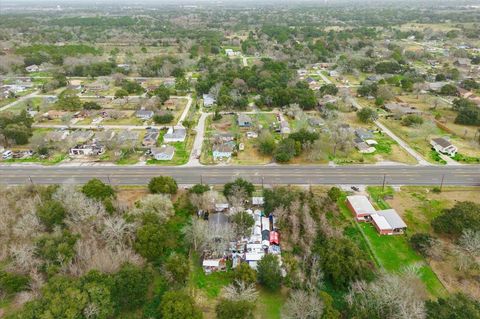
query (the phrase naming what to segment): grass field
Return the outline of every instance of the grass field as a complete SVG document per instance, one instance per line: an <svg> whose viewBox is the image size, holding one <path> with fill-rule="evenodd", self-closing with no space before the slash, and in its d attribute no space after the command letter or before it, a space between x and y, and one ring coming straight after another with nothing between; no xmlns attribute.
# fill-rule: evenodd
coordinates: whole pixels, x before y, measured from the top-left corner
<svg viewBox="0 0 480 319"><path fill-rule="evenodd" d="M383 236L379 235L374 226L368 223L361 223L360 227L374 254L378 260L380 266L386 270L392 272L399 272L406 267L419 266L419 277L424 283L429 294L433 297L441 297L445 296L447 292L443 285L422 256L418 254L411 248L405 235L389 236ZM393 191L390 187L383 191L381 187L369 187L368 190L376 206L381 209L385 209L390 208L389 204L382 198L386 195L393 195Z"/></svg>

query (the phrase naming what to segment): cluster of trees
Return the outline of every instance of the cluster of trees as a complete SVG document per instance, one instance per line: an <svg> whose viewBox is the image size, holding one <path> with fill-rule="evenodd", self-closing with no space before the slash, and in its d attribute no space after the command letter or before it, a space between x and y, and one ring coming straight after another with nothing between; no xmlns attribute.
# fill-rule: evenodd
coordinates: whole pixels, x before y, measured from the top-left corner
<svg viewBox="0 0 480 319"><path fill-rule="evenodd" d="M465 125L480 125L480 110L474 102L464 98L460 98L453 101L453 108L458 114L455 119L455 123Z"/></svg>
<svg viewBox="0 0 480 319"><path fill-rule="evenodd" d="M75 91L68 90L64 90L63 92L58 95L58 99L55 103L54 106L56 109L68 111L77 111L82 109L89 110L97 110L101 109L101 105L94 101L88 101L82 102Z"/></svg>
<svg viewBox="0 0 480 319"><path fill-rule="evenodd" d="M298 131L291 134L286 138L284 138L278 143L276 143L275 139L271 133L267 130L262 131L258 138L259 151L265 155L272 155L277 162L284 163L288 162L296 156L301 155L302 151L305 150L310 149L313 143L320 138L320 134L303 128Z"/></svg>
<svg viewBox="0 0 480 319"><path fill-rule="evenodd" d="M233 107L239 109L243 109L247 107L249 94L256 94L260 95L259 104L271 107L278 107L285 106L296 103L303 109L311 110L317 103L314 93L305 82L298 82L293 85L290 83L293 79L294 74L288 67L286 63L275 61L271 59L262 59L260 64L241 68L235 64L228 64L224 70L220 67L213 68L213 61L205 59L199 62L200 66L204 65L208 70L198 80L196 86L196 90L198 94L210 93L216 97L217 103L220 107Z"/></svg>
<svg viewBox="0 0 480 319"><path fill-rule="evenodd" d="M33 44L35 45L26 46L17 48L15 52L20 55L24 55L24 62L25 66L36 64L39 65L43 63L48 62L53 64L62 65L65 57L83 55L88 54L97 55L101 53L101 51L93 47L81 44L76 45L72 44L61 46L42 44Z"/></svg>
<svg viewBox="0 0 480 319"><path fill-rule="evenodd" d="M2 112L0 115L0 136L2 136L6 145L13 143L19 145L23 145L28 143L29 139L32 135L32 129L33 119L29 116L25 110L24 110L18 114L16 114L9 112Z"/></svg>
<svg viewBox="0 0 480 319"><path fill-rule="evenodd" d="M0 215L5 222L0 225L2 252L0 256L3 265L9 265L0 271L0 296L10 298L19 294L26 294L21 309L10 313L6 318L58 318L68 316L72 318L110 318L138 312L149 318L201 318L202 314L192 297L185 288L190 269L190 265L184 243L182 230L193 213L193 208L186 197L173 205L168 194L149 194L130 207L124 205L117 197L115 189L95 178L79 188L68 186L37 187L26 190L0 190ZM151 189L155 192L175 193L176 187L171 178L160 177L153 180ZM18 198L29 198L22 203L23 207L18 203ZM7 215L12 208L19 212Z"/></svg>

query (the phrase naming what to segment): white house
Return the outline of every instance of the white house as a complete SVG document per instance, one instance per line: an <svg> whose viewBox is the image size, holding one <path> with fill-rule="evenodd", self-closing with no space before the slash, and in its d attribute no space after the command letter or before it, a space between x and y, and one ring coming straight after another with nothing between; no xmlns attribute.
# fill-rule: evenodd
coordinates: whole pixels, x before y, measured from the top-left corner
<svg viewBox="0 0 480 319"><path fill-rule="evenodd" d="M70 149L69 155L73 156L94 156L103 154L105 151L104 146L97 143L91 143L93 144L88 144L78 145Z"/></svg>
<svg viewBox="0 0 480 319"><path fill-rule="evenodd" d="M154 114L154 112L150 110L138 110L135 114L137 118L139 118L143 120L148 120L152 118Z"/></svg>
<svg viewBox="0 0 480 319"><path fill-rule="evenodd" d="M38 65L34 64L29 66L28 66L25 68L27 72L31 73L32 72L38 72L40 69Z"/></svg>
<svg viewBox="0 0 480 319"><path fill-rule="evenodd" d="M182 126L174 126L169 128L167 132L164 136L163 139L165 143L180 142L181 142L185 141L186 135L186 129Z"/></svg>
<svg viewBox="0 0 480 319"><path fill-rule="evenodd" d="M210 107L216 104L216 100L214 96L210 94L203 94L203 103L204 107Z"/></svg>
<svg viewBox="0 0 480 319"><path fill-rule="evenodd" d="M235 147L235 142L231 141L219 144L215 144L213 147L213 156L214 160L225 159L231 158L233 152Z"/></svg>
<svg viewBox="0 0 480 319"><path fill-rule="evenodd" d="M457 147L456 147L447 140L444 138L435 138L430 141L431 146L437 151L437 152L451 156L451 157L455 156L458 150Z"/></svg>
<svg viewBox="0 0 480 319"><path fill-rule="evenodd" d="M175 152L175 148L169 145L163 145L160 147L152 147L151 149L151 153L153 157L157 160L161 160L165 161L172 160L173 157Z"/></svg>

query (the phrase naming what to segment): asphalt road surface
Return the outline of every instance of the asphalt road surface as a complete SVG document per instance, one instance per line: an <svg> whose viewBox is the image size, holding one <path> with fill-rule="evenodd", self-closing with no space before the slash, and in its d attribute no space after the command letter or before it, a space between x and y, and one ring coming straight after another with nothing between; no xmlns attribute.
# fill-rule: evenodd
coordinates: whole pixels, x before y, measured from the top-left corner
<svg viewBox="0 0 480 319"><path fill-rule="evenodd" d="M293 165L277 166L216 166L182 167L138 166L121 167L117 166L57 166L53 167L35 166L18 166L0 166L0 184L12 185L33 183L38 184L74 183L82 184L93 178L98 178L113 185L145 185L153 176L166 175L171 176L176 179L179 184L194 184L202 182L209 184L223 184L239 177L249 180L253 183L270 185L283 184L316 184L381 185L385 179L386 185L441 185L449 185L480 186L480 165L455 167L437 166L351 166L332 167L318 165L314 166L297 166Z"/></svg>

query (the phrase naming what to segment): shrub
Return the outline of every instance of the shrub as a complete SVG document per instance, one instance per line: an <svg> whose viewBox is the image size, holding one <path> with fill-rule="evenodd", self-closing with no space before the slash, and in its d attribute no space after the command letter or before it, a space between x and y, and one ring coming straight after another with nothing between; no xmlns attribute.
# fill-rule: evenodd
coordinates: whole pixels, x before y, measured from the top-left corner
<svg viewBox="0 0 480 319"><path fill-rule="evenodd" d="M129 264L124 264L119 272L113 276L112 298L117 305L118 311L132 310L136 309L145 304L147 294L149 285L152 279L152 274L148 270Z"/></svg>
<svg viewBox="0 0 480 319"><path fill-rule="evenodd" d="M403 125L405 126L412 127L410 126L420 125L424 123L424 121L422 117L418 115L414 114L410 114L403 117L402 122Z"/></svg>
<svg viewBox="0 0 480 319"><path fill-rule="evenodd" d="M251 197L255 189L254 185L251 183L241 178L237 178L234 182L231 182L224 185L224 187L223 194L227 197L234 195L233 190L237 188L243 189L248 196Z"/></svg>
<svg viewBox="0 0 480 319"><path fill-rule="evenodd" d="M294 140L289 138L284 138L279 144L274 153L274 157L277 162L281 163L285 163L291 160L297 153L295 142Z"/></svg>
<svg viewBox="0 0 480 319"><path fill-rule="evenodd" d="M245 283L249 284L253 284L256 282L257 278L257 274L255 270L250 267L247 263L242 262L234 269L233 276L234 281L244 282Z"/></svg>
<svg viewBox="0 0 480 319"><path fill-rule="evenodd" d="M378 117L378 115L376 111L370 108L366 107L358 111L357 112L357 116L360 121L364 123L369 123L375 121Z"/></svg>
<svg viewBox="0 0 480 319"><path fill-rule="evenodd" d="M83 108L86 110L99 110L101 109L101 105L93 101L88 101L83 103Z"/></svg>
<svg viewBox="0 0 480 319"><path fill-rule="evenodd" d="M199 319L203 317L202 312L196 307L193 299L190 295L183 291L168 291L163 297L159 309L160 314L162 319Z"/></svg>
<svg viewBox="0 0 480 319"><path fill-rule="evenodd" d="M8 295L14 294L24 290L28 288L29 277L24 275L6 272L0 271L0 292L4 292Z"/></svg>
<svg viewBox="0 0 480 319"><path fill-rule="evenodd" d="M66 215L66 211L60 202L52 200L48 200L38 207L36 212L39 219L44 224L47 229L51 231L55 225L62 225L64 219Z"/></svg>
<svg viewBox="0 0 480 319"><path fill-rule="evenodd" d="M99 200L103 200L110 197L114 196L115 192L113 188L111 186L104 183L100 180L95 178L90 180L85 184L83 185L82 190L82 191L87 197Z"/></svg>
<svg viewBox="0 0 480 319"><path fill-rule="evenodd" d="M202 194L210 190L210 186L205 184L197 184L190 188L189 192L195 194Z"/></svg>
<svg viewBox="0 0 480 319"><path fill-rule="evenodd" d="M439 233L443 233L458 236L460 236L465 229L471 229L475 231L480 230L480 205L469 201L457 202L452 208L443 210L443 213L432 220L432 225L435 231Z"/></svg>
<svg viewBox="0 0 480 319"><path fill-rule="evenodd" d="M270 290L275 290L279 289L282 281L280 266L277 256L272 254L268 254L263 256L261 260L259 261L257 266L258 278L259 283L263 285L266 288Z"/></svg>
<svg viewBox="0 0 480 319"><path fill-rule="evenodd" d="M430 235L426 233L417 233L413 235L410 237L409 242L413 249L414 249L422 255L424 256L428 256L429 255L429 251L432 247L434 243L434 240L431 235Z"/></svg>
<svg viewBox="0 0 480 319"><path fill-rule="evenodd" d="M174 120L174 116L172 113L168 112L164 114L158 114L154 115L153 119L155 123L160 124L166 124L171 122Z"/></svg>
<svg viewBox="0 0 480 319"><path fill-rule="evenodd" d="M328 191L328 193L327 193L330 199L334 202L336 202L342 195L342 191L337 187L331 187Z"/></svg>
<svg viewBox="0 0 480 319"><path fill-rule="evenodd" d="M244 319L253 318L254 303L248 301L242 300L235 300L221 299L217 305L215 309L216 313L218 319Z"/></svg>
<svg viewBox="0 0 480 319"><path fill-rule="evenodd" d="M168 176L158 176L160 177L155 177L151 179L148 185L149 191L153 194L161 193L166 194L176 194L178 187L177 183L172 177Z"/></svg>

